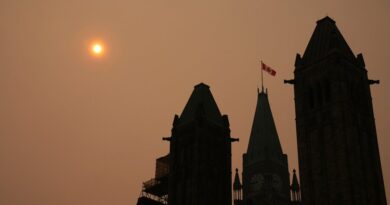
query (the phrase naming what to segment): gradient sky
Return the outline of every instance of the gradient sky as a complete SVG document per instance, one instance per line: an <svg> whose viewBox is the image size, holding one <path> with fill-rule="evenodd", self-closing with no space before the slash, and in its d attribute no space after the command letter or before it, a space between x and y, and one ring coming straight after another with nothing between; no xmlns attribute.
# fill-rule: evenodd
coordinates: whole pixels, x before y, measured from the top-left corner
<svg viewBox="0 0 390 205"><path fill-rule="evenodd" d="M160 139L169 136L174 114L180 114L192 91L195 84L202 82L209 84L222 113L229 115L233 137L240 137L240 143L233 143L233 168L238 167L241 171L242 153L246 150L256 102L256 89L260 82L259 57L277 71L276 77L265 75L265 84L269 91L269 98L284 152L288 154L290 169L297 167L297 157L293 87L282 83L284 79L292 78L296 53L303 53L318 19L328 15L334 19L355 54L363 53L370 79L381 79L381 84L371 86L384 178L388 201L390 200L390 129L387 122L390 115L390 69L388 61L390 57L390 0L330 0L324 1L302 0L297 1L287 0L102 0L89 1L73 0L62 1L47 0L0 0L0 205L122 205L135 204L143 182L154 176L155 158L168 153L168 143ZM98 61L88 56L87 43L96 37L105 40L108 46L106 56Z"/></svg>

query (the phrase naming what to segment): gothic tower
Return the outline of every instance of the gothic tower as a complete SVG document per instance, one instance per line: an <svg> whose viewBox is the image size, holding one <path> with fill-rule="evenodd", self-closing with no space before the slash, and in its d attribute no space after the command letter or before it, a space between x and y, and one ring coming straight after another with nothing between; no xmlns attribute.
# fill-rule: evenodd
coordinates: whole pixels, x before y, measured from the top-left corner
<svg viewBox="0 0 390 205"><path fill-rule="evenodd" d="M245 205L263 205L267 204L284 205L289 204L290 200L290 188L287 155L283 153L269 104L268 95L263 89L258 95L257 104L249 142L246 154L243 155L243 197Z"/></svg>
<svg viewBox="0 0 390 205"><path fill-rule="evenodd" d="M335 204L352 205L386 205L386 201L376 131L370 88L370 84L380 82L368 79L362 54L355 56L332 19L327 17L316 22L318 23L302 57L298 53L295 64L295 79L285 82L294 84L297 135L302 199L303 205L331 205Z"/></svg>
<svg viewBox="0 0 390 205"><path fill-rule="evenodd" d="M171 138L164 138L170 142L170 159L169 178L168 205L231 205L231 142L235 140L230 137L230 131L228 117L221 114L213 97L207 85L202 83L196 86L180 117L176 115L174 119Z"/></svg>

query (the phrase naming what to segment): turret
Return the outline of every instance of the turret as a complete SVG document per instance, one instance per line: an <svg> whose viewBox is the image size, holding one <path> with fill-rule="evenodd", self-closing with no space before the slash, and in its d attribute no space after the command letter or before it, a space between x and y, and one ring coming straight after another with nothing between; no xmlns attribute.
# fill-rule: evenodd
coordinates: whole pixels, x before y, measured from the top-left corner
<svg viewBox="0 0 390 205"><path fill-rule="evenodd" d="M240 205L242 200L242 187L239 176L238 171L238 169L236 169L236 170L233 186L233 195L234 205Z"/></svg>
<svg viewBox="0 0 390 205"><path fill-rule="evenodd" d="M300 188L298 180L296 175L296 171L294 168L293 172L293 176L292 181L290 188L291 192L291 201L294 202L299 202L301 201L300 192Z"/></svg>

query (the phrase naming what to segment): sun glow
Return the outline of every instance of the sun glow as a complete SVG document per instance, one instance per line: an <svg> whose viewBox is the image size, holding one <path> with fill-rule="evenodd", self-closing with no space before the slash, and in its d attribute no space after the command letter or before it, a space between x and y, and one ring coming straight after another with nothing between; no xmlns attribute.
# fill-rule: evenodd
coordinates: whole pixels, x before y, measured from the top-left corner
<svg viewBox="0 0 390 205"><path fill-rule="evenodd" d="M103 56L105 52L105 48L104 44L100 41L99 42L95 41L90 44L90 54L95 57L99 57Z"/></svg>

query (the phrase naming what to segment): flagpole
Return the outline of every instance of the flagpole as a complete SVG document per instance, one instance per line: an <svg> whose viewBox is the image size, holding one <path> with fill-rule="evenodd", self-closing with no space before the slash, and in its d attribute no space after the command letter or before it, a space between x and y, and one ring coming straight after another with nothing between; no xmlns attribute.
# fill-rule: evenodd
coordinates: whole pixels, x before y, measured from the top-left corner
<svg viewBox="0 0 390 205"><path fill-rule="evenodd" d="M261 82L262 88L262 92L264 92L264 88L263 83L264 79L263 81L263 63L261 59L260 63L261 61Z"/></svg>

